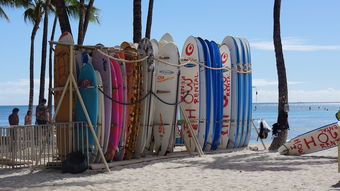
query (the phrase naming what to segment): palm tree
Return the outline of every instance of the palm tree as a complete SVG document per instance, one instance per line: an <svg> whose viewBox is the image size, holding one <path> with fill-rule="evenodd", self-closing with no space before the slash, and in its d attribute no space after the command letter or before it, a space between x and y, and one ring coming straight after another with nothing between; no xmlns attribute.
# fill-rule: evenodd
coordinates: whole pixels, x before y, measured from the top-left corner
<svg viewBox="0 0 340 191"><path fill-rule="evenodd" d="M48 108L51 113L52 109L52 90L51 92L52 86L52 72L53 74L52 67L52 62L53 58L52 56L53 50L53 46L50 45L49 50L49 83L48 100ZM57 21L57 14L55 14L53 23L52 30L51 34L50 41L53 41L54 39L55 32ZM52 120L52 116L50 112L49 118L50 116L50 121Z"/></svg>
<svg viewBox="0 0 340 191"><path fill-rule="evenodd" d="M29 99L29 106L28 110L32 112L33 105L34 85L34 42L37 30L39 29L39 24L40 24L43 13L43 7L44 3L40 0L35 0L31 2L30 2L27 9L25 10L24 15L24 20L32 22L33 26L31 37L30 57L30 67L29 72L30 80Z"/></svg>
<svg viewBox="0 0 340 191"><path fill-rule="evenodd" d="M40 83L39 99L39 103L44 99L45 85L45 77L46 63L47 45L48 26L48 18L50 3L51 0L45 0L44 7L44 21L43 30L42 49L41 64Z"/></svg>
<svg viewBox="0 0 340 191"><path fill-rule="evenodd" d="M284 108L288 106L288 92L287 83L286 72L282 47L280 31L280 16L281 0L275 0L274 5L274 29L273 36L275 51L276 59L276 63L278 78L278 115L277 122L279 131L278 136L274 138L268 150L276 150L282 145L286 142L288 134L288 110Z"/></svg>
<svg viewBox="0 0 340 191"><path fill-rule="evenodd" d="M154 0L149 0L148 14L147 17L146 31L145 36L146 38L150 39L151 34L152 18L153 10L153 6Z"/></svg>
<svg viewBox="0 0 340 191"><path fill-rule="evenodd" d="M3 7L26 7L28 2L25 0L0 0L0 18L4 18L5 20L9 22L10 20L8 16L3 9Z"/></svg>
<svg viewBox="0 0 340 191"><path fill-rule="evenodd" d="M142 35L141 36L142 31L141 14L141 0L134 0L133 7L133 42L138 44L141 39Z"/></svg>
<svg viewBox="0 0 340 191"><path fill-rule="evenodd" d="M55 5L58 18L59 18L59 22L62 34L64 32L70 32L72 34L71 26L70 24L68 15L66 5L64 0L54 0L52 3Z"/></svg>

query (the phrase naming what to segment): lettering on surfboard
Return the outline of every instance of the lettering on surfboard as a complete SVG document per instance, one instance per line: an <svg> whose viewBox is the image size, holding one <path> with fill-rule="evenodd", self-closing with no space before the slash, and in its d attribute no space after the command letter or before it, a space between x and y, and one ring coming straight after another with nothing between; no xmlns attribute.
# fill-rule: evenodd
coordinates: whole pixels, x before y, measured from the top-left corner
<svg viewBox="0 0 340 191"><path fill-rule="evenodd" d="M293 140L293 145L289 146L289 150L293 151L297 151L297 153L302 154L306 153L307 150L313 150L326 149L331 147L336 146L336 141L339 137L338 130L339 127L335 124L331 125L317 130L316 133L303 138L297 138Z"/></svg>

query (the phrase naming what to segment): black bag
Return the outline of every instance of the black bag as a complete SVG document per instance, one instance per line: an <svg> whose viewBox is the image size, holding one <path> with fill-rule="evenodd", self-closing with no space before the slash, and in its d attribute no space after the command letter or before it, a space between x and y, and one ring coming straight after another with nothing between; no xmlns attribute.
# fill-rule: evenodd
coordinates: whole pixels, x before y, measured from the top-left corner
<svg viewBox="0 0 340 191"><path fill-rule="evenodd" d="M261 119L260 124L260 131L258 137L261 139L266 139L268 136L268 132L269 134L270 130L267 126L265 126L263 121Z"/></svg>
<svg viewBox="0 0 340 191"><path fill-rule="evenodd" d="M85 157L81 152L77 151L78 152L73 152L67 155L66 160L62 162L62 169L63 173L71 173L75 174L77 173L81 173L87 170L88 169L88 165Z"/></svg>

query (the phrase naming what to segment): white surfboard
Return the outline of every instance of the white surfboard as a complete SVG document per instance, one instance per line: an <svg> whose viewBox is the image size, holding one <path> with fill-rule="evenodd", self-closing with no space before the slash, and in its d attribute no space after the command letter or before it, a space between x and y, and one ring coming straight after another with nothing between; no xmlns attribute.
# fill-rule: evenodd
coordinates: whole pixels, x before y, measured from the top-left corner
<svg viewBox="0 0 340 191"><path fill-rule="evenodd" d="M105 118L104 100L104 95L101 93L99 93L98 100L99 105L98 112L97 132L97 136L102 149L103 148L104 142L104 136ZM99 86L103 86L102 79L100 74L97 70L96 72L95 70L97 83ZM99 162L101 161L99 150L98 151L96 161ZM102 90L103 92L103 88L99 88Z"/></svg>
<svg viewBox="0 0 340 191"><path fill-rule="evenodd" d="M174 42L174 40L171 34L170 33L166 33L161 37L160 41Z"/></svg>
<svg viewBox="0 0 340 191"><path fill-rule="evenodd" d="M207 119L206 112L207 109L206 104L207 100L206 91L206 82L205 84L206 78L206 68L200 66L199 69L199 83L200 81L199 88L199 119L198 136L198 140L202 148L203 146L205 141L206 131L206 117ZM202 45L197 38L195 38L197 46L198 56L198 62L204 65L204 53Z"/></svg>
<svg viewBox="0 0 340 191"><path fill-rule="evenodd" d="M237 104L238 99L237 94L237 75L236 70L237 72L237 62L239 59L237 54L239 51L237 45L232 36L226 36L222 43L223 44L227 45L230 51L231 63L232 72L231 73L231 109L232 107L231 114L231 121L229 131L229 136L227 148L234 148L236 145L236 135L238 130L237 121L238 120L237 115L238 111Z"/></svg>
<svg viewBox="0 0 340 191"><path fill-rule="evenodd" d="M292 139L286 143L278 149L278 152L283 155L299 155L311 153L331 148L337 146L337 141L340 137L339 133L339 129L340 127L337 122L335 122L313 130L305 133L305 134L300 135Z"/></svg>
<svg viewBox="0 0 340 191"><path fill-rule="evenodd" d="M231 70L227 69L226 69L224 70L223 71L223 83L224 87L223 88L224 92L223 111L223 118L221 136L219 148L224 149L226 150L229 137L230 120L231 110ZM222 66L225 67L231 68L231 64L230 53L229 48L225 45L221 45L220 48L220 53L222 62Z"/></svg>
<svg viewBox="0 0 340 191"><path fill-rule="evenodd" d="M168 149L169 144L171 135L175 129L176 123L176 105L169 105L164 103L157 99L154 100L155 104L153 122L154 146L155 150L158 155L165 155ZM156 83L155 92L158 97L165 101L169 103L175 103L178 98L178 91L177 87L178 73L179 71L177 67L171 66L160 62L156 62L155 74L156 76ZM159 47L158 58L174 64L179 64L179 55L177 47L174 43L169 42L165 46Z"/></svg>
<svg viewBox="0 0 340 191"><path fill-rule="evenodd" d="M149 137L152 131L154 104L154 97L150 94L142 103L142 117L141 115L142 122L137 139L137 142L135 152L137 158L145 151L146 142L150 140ZM142 62L143 78L143 96L147 95L150 91L155 92L155 75L154 70L155 66L153 58L153 53L152 43L147 39L145 38L140 41L138 48L138 51L141 53L142 57L148 56L150 58Z"/></svg>
<svg viewBox="0 0 340 191"><path fill-rule="evenodd" d="M181 67L180 86L180 93L182 100L189 90L188 94L185 98L182 103L184 109L186 114L190 121L194 131L195 135L193 135L189 132L188 125L184 125L182 132L187 146L190 151L195 151L195 145L192 137L197 136L198 132L199 124L199 111L200 113L199 102L200 98L199 97L200 89L199 84L199 66L194 64L190 63L190 60L198 61L199 60L197 43L195 37L189 36L184 44L181 58L182 62L188 62L184 67ZM184 120L184 116L181 116L181 119Z"/></svg>

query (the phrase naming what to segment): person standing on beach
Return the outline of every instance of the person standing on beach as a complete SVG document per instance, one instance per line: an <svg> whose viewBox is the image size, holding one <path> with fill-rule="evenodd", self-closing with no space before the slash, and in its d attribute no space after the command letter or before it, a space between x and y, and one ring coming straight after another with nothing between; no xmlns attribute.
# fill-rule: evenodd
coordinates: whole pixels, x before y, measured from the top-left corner
<svg viewBox="0 0 340 191"><path fill-rule="evenodd" d="M31 125L32 123L32 112L29 110L28 109L26 116L25 117L25 121L24 125Z"/></svg>
<svg viewBox="0 0 340 191"><path fill-rule="evenodd" d="M10 126L19 125L19 118L18 114L19 110L18 108L14 108L12 111L12 115L11 113L8 118L9 124Z"/></svg>
<svg viewBox="0 0 340 191"><path fill-rule="evenodd" d="M36 107L36 123L39 125L47 124L48 120L48 109L46 105L45 106L46 102L46 99L43 99L40 104Z"/></svg>

